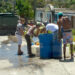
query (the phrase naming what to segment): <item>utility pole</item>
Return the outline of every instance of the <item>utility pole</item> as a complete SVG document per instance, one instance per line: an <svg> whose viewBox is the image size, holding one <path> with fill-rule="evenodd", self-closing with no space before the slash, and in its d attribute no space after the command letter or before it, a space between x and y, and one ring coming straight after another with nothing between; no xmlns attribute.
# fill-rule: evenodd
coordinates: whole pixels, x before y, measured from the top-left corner
<svg viewBox="0 0 75 75"><path fill-rule="evenodd" d="M34 22L35 22L36 10L36 4L37 0L34 0Z"/></svg>

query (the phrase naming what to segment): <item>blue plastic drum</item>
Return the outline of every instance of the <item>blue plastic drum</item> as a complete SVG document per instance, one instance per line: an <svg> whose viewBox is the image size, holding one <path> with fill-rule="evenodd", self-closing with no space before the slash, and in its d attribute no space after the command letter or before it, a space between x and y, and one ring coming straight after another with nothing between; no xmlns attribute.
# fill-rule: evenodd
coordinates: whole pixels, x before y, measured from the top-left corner
<svg viewBox="0 0 75 75"><path fill-rule="evenodd" d="M40 36L39 34L40 47L40 58L43 59L47 59L51 58L52 54L51 56L52 52L52 45L53 35L51 34L41 34Z"/></svg>
<svg viewBox="0 0 75 75"><path fill-rule="evenodd" d="M53 41L53 45L52 56L54 58L62 58L62 41L55 40Z"/></svg>

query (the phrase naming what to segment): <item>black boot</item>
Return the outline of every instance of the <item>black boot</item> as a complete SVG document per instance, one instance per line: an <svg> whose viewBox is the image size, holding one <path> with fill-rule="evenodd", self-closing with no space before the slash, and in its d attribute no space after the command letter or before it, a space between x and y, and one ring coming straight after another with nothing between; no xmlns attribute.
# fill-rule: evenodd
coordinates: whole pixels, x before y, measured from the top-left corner
<svg viewBox="0 0 75 75"><path fill-rule="evenodd" d="M35 57L35 54L29 54L29 58Z"/></svg>

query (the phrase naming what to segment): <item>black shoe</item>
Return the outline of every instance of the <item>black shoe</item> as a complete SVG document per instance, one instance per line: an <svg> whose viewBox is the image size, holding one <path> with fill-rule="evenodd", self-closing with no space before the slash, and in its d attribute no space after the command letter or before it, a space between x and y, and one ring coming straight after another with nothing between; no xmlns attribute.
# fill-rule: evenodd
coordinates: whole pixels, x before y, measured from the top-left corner
<svg viewBox="0 0 75 75"><path fill-rule="evenodd" d="M35 57L35 54L29 54L29 56L30 58Z"/></svg>
<svg viewBox="0 0 75 75"><path fill-rule="evenodd" d="M19 54L18 52L18 55L23 55L23 54L22 50Z"/></svg>

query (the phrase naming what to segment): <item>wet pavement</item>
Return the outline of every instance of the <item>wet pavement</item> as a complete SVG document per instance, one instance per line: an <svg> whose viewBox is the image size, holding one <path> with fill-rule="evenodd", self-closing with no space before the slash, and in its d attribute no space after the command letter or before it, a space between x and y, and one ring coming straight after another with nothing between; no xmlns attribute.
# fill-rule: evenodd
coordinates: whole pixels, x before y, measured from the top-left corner
<svg viewBox="0 0 75 75"><path fill-rule="evenodd" d="M5 43L1 43L3 42L1 41L8 40L8 37L6 36L0 36L0 75L75 75L75 64L74 60L70 60L70 56L67 60L52 59L48 59L44 60L39 58L40 57L30 58L26 57L28 56L27 53L26 43L24 39L23 38L22 49L24 53L22 56L18 56L17 53L17 43L12 41L8 41L10 42L3 44Z"/></svg>

